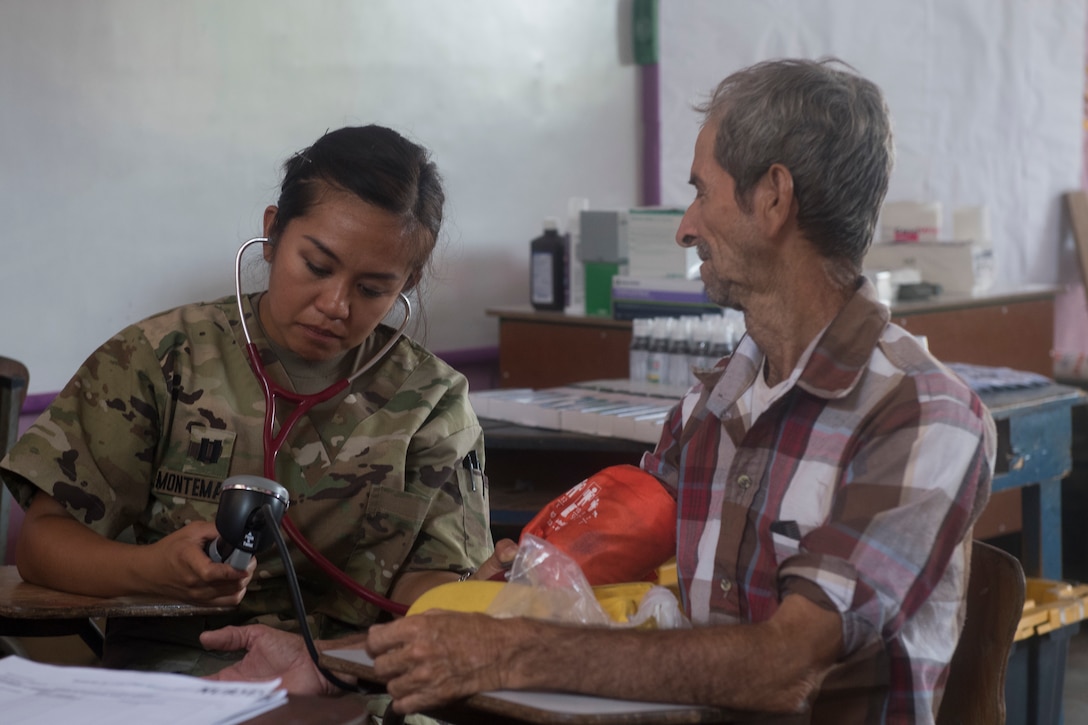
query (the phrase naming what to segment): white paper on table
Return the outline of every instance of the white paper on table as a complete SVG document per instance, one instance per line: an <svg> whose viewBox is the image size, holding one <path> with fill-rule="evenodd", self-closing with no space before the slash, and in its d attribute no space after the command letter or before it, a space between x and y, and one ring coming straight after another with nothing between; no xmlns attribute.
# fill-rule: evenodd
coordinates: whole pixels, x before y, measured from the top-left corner
<svg viewBox="0 0 1088 725"><path fill-rule="evenodd" d="M0 660L0 706L5 722L17 722L23 725L51 725L58 722L77 723L84 725L115 725L119 722L137 722L147 725L229 725L246 720L286 702L286 691L279 689L280 681L254 682L218 682L185 675L43 664L12 656Z"/></svg>

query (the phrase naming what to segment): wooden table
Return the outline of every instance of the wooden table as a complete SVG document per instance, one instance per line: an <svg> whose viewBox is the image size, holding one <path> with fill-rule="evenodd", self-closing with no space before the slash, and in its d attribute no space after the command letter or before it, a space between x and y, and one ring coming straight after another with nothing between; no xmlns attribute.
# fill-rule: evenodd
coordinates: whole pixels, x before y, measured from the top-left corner
<svg viewBox="0 0 1088 725"><path fill-rule="evenodd" d="M59 636L75 634L80 636L99 658L102 654L102 634L94 619L117 617L174 617L219 614L231 612L235 607L199 606L153 596L131 596L104 598L67 593L28 583L22 580L15 566L2 566L0 570L0 636Z"/></svg>
<svg viewBox="0 0 1088 725"><path fill-rule="evenodd" d="M1072 409L1087 402L1088 396L1078 388L1057 384L1047 386L981 393L981 397L994 418L998 434L997 456L992 487L993 493L1019 488L1023 514L1022 547L1020 558L1027 576L1063 580L1062 546L1061 481L1072 471Z"/></svg>
<svg viewBox="0 0 1088 725"><path fill-rule="evenodd" d="M368 717L363 704L356 698L350 696L336 697L304 696L290 695L286 703L272 710L245 721L242 725L367 725Z"/></svg>

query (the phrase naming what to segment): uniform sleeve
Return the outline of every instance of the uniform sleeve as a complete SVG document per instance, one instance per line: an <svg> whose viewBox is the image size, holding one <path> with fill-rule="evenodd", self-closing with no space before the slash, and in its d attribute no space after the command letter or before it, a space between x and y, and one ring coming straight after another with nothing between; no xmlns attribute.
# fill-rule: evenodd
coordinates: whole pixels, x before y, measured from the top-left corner
<svg viewBox="0 0 1088 725"><path fill-rule="evenodd" d="M432 414L414 437L409 447L405 470L406 490L426 491L431 501L418 536L406 563L407 571L436 570L463 572L477 567L493 553L493 541L490 531L488 483L484 474L484 442L482 429L468 399L467 381L458 375L437 403Z"/></svg>
<svg viewBox="0 0 1088 725"><path fill-rule="evenodd" d="M112 539L141 516L149 503L150 477L161 427L159 413L166 401L166 388L158 361L145 337L132 326L110 339L90 356L49 407L16 443L3 463L0 474L18 502L25 508L39 489L51 495L77 519L99 533Z"/></svg>
<svg viewBox="0 0 1088 725"><path fill-rule="evenodd" d="M803 535L799 553L785 560L779 570L781 594L798 593L826 606L829 602L843 614L844 643L849 653L880 637L891 638L928 602L950 566L957 548L970 536L971 528L988 499L994 459L996 436L993 421L977 397L931 389L920 395L901 393L860 429L856 444L834 497L827 522Z"/></svg>

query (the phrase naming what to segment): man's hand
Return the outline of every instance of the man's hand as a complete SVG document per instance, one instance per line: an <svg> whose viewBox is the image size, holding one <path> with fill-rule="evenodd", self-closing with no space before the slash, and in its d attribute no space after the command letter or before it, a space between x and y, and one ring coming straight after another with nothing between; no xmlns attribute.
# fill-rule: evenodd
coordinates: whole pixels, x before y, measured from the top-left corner
<svg viewBox="0 0 1088 725"><path fill-rule="evenodd" d="M375 671L393 698L394 711L404 714L418 712L483 691L502 689L505 657L515 655L514 639L507 635L525 620L499 620L480 614L462 614L433 610L422 614L371 627L367 633L366 648L375 661Z"/></svg>
<svg viewBox="0 0 1088 725"><path fill-rule="evenodd" d="M329 695L338 692L337 688L322 675L310 656L301 636L262 625L250 625L239 627L230 626L220 629L203 632L200 636L201 643L206 649L228 651L246 650L246 656L241 660L206 678L221 681L266 681L278 678L282 679L281 687L290 694L309 695ZM341 679L352 681L352 676L337 674Z"/></svg>

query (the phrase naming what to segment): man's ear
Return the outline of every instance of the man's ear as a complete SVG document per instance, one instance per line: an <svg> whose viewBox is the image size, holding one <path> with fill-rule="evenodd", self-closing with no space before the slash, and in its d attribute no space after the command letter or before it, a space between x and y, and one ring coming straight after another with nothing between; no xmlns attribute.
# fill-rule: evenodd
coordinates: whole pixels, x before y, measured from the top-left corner
<svg viewBox="0 0 1088 725"><path fill-rule="evenodd" d="M797 209L792 174L784 165L776 163L771 165L757 184L757 191L755 195L756 211L767 236L776 236L796 215Z"/></svg>

